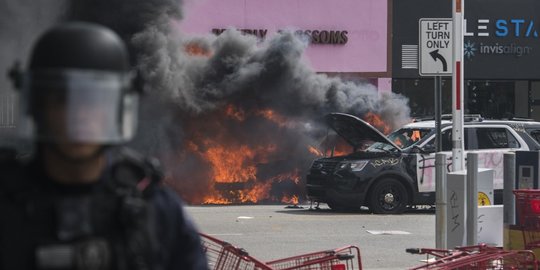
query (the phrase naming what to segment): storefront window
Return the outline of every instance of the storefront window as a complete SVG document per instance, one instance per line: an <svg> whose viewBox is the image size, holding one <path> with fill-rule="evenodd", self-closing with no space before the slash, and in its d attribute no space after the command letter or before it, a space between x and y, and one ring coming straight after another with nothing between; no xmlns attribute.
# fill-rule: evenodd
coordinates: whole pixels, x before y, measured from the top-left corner
<svg viewBox="0 0 540 270"><path fill-rule="evenodd" d="M514 105L515 101L514 94L514 82L510 81L501 81L471 80L466 83L466 87L468 90L465 94L466 105L465 103L466 113L475 114L480 114L485 118L501 119L506 118L511 118L514 114Z"/></svg>
<svg viewBox="0 0 540 270"><path fill-rule="evenodd" d="M465 114L480 114L483 118L499 119L514 117L515 105L515 90L513 81L497 81L475 80L466 80L465 85L464 102ZM411 109L411 115L413 118L430 117L434 117L434 79L394 79L393 84L393 91L409 98L409 105ZM442 114L452 114L452 87L450 79L442 79L442 85L441 102Z"/></svg>
<svg viewBox="0 0 540 270"><path fill-rule="evenodd" d="M394 92L401 94L408 98L409 98L409 105L411 109L411 116L414 118L433 117L435 112L434 103L434 79L394 79L392 87ZM447 114L451 113L451 85L450 80L442 80L442 113Z"/></svg>

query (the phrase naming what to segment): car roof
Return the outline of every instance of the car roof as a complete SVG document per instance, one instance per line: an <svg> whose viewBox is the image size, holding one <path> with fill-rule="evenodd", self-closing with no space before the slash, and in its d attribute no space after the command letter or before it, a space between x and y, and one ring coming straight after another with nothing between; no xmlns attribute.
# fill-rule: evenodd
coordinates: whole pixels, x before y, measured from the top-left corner
<svg viewBox="0 0 540 270"><path fill-rule="evenodd" d="M527 127L527 126L540 128L540 122L534 121L529 119L521 120L516 120L512 119L508 120L494 119L483 119L478 121L464 121L464 125L509 125ZM420 120L422 121L413 122L405 125L404 127L409 128L435 128L435 120ZM445 127L451 125L453 121L445 120L441 120L441 127Z"/></svg>
<svg viewBox="0 0 540 270"><path fill-rule="evenodd" d="M435 121L433 120L426 120L428 121L413 122L405 125L404 127L411 128L433 128L435 125ZM444 120L446 121L441 121L441 125L445 125L444 126L451 124L451 123L452 122Z"/></svg>

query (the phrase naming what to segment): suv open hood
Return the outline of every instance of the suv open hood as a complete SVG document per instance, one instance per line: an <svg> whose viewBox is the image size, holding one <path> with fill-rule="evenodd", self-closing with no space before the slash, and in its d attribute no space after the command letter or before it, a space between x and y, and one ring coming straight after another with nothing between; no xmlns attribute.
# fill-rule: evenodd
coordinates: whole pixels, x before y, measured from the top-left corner
<svg viewBox="0 0 540 270"><path fill-rule="evenodd" d="M391 141L383 134L368 123L359 118L352 115L341 113L330 113L324 117L326 124L355 148L362 148L367 141L372 141L390 144L399 151L401 149Z"/></svg>

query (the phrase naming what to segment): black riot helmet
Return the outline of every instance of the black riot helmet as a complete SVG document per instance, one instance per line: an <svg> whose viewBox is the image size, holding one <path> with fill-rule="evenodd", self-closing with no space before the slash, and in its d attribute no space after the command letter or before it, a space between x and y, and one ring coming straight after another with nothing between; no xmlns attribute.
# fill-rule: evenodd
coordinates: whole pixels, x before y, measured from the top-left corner
<svg viewBox="0 0 540 270"><path fill-rule="evenodd" d="M21 77L23 96L27 106L23 109L33 121L32 132L38 141L56 143L86 143L115 144L125 142L133 136L136 125L138 102L138 93L132 89L133 76L130 71L129 58L125 44L118 35L106 27L92 23L78 22L71 22L56 26L46 32L39 38L32 51L28 69Z"/></svg>

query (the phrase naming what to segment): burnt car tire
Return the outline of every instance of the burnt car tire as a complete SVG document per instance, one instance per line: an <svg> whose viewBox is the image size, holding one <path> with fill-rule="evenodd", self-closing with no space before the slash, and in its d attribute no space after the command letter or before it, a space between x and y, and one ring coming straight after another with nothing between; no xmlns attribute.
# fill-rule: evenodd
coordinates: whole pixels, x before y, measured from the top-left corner
<svg viewBox="0 0 540 270"><path fill-rule="evenodd" d="M407 191L404 185L399 181L395 179L391 178L385 178L376 182L372 188L370 197L369 206L370 210L374 213L379 214L398 214L403 213L406 209L409 203L409 196Z"/></svg>

